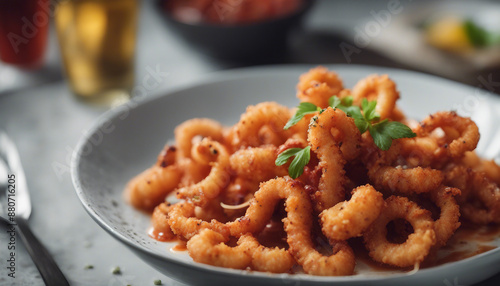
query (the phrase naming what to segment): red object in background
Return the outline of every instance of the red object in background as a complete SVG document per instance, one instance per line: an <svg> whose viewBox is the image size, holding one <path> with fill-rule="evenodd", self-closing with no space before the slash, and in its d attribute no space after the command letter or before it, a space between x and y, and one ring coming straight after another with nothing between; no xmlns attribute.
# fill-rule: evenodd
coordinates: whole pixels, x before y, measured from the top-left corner
<svg viewBox="0 0 500 286"><path fill-rule="evenodd" d="M292 13L298 9L302 3L302 0L166 0L164 6L167 12L171 13L176 20L186 23L196 23L203 22L215 24L231 25L255 23L287 15Z"/></svg>
<svg viewBox="0 0 500 286"><path fill-rule="evenodd" d="M51 0L0 0L0 59L7 63L16 65L25 68L35 68L41 65L45 53L50 15L49 4Z"/></svg>

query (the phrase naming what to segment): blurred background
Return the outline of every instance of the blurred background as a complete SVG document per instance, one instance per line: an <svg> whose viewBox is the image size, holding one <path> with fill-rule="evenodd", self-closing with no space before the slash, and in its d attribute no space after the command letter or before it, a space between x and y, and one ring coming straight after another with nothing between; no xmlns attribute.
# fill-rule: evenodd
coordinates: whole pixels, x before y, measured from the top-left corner
<svg viewBox="0 0 500 286"><path fill-rule="evenodd" d="M10 94L38 86L50 84L68 84L70 89L86 96L98 94L98 90L78 90L78 77L84 78L80 61L99 61L95 59L85 59L85 51L78 54L77 47L87 45L89 49L100 49L101 67L107 66L111 75L119 70L128 72L121 85L129 89L158 65L161 71L169 74L157 89L167 88L194 80L201 75L224 69L258 65L299 63L316 64L367 64L416 70L435 74L472 85L482 84L478 78L490 76L499 82L500 53L498 47L500 30L499 1L396 1L382 0L349 2L341 1L275 1L273 9L266 7L249 11L243 0L191 1L122 1L122 7L111 7L115 1L107 1L109 7L93 7L73 1L58 0L47 3L45 7L33 7L46 16L25 17L30 21L18 22L20 36L25 29L25 37L3 39L0 66L0 95ZM47 37L45 50L44 43L37 43L41 55L33 67L22 63L9 64L6 45L13 43L20 47L27 46L23 41L35 42L28 36L38 30L37 37ZM24 0L20 1L1 1L0 22L16 16L8 13L8 2L50 2L47 0ZM7 33L7 29L0 26L0 32ZM107 17L115 22L104 23ZM106 29L115 30L105 34ZM48 29L44 31L47 21Z"/></svg>
<svg viewBox="0 0 500 286"><path fill-rule="evenodd" d="M358 64L400 68L433 74L500 94L500 1L362 0L276 0L272 1L226 0L0 0L0 125L17 143L30 186L37 190L32 194L34 211L30 224L62 267L73 285L151 285L152 278L161 278L165 285L180 285L147 266L102 230L84 211L75 195L69 173L71 156L77 142L103 112L132 98L164 94L177 87L189 84L218 71L249 66L287 64ZM42 281L27 253L20 248L17 253L20 266L16 285L41 285ZM118 263L124 270L123 276L111 276L108 271ZM9 285L5 269L0 262L0 285ZM83 265L88 261L96 265L91 277ZM498 285L498 275L483 285Z"/></svg>

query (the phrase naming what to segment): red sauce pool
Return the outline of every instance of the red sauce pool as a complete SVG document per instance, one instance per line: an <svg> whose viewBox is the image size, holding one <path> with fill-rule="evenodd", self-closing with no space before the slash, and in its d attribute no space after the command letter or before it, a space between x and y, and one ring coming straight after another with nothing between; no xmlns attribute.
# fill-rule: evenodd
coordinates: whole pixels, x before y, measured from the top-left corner
<svg viewBox="0 0 500 286"><path fill-rule="evenodd" d="M171 251L179 252L182 251L186 251L187 249L187 242L185 241L179 240L177 245L173 246L171 249Z"/></svg>
<svg viewBox="0 0 500 286"><path fill-rule="evenodd" d="M148 235L152 238L158 241L163 242L172 241L172 239L171 239L167 236L161 231L159 231L156 229L152 227L148 229Z"/></svg>

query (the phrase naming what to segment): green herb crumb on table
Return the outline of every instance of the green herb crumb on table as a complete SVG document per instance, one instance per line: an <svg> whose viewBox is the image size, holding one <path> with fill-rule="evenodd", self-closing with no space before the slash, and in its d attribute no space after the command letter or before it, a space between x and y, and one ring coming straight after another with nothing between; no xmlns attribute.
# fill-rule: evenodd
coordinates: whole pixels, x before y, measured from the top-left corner
<svg viewBox="0 0 500 286"><path fill-rule="evenodd" d="M118 267L116 267L112 269L112 274L117 275L121 274L121 270L120 267L116 266Z"/></svg>

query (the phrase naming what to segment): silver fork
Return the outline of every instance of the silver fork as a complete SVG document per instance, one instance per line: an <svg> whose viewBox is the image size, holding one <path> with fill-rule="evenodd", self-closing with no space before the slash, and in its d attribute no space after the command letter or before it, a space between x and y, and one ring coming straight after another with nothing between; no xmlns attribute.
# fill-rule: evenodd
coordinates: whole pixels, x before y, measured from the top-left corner
<svg viewBox="0 0 500 286"><path fill-rule="evenodd" d="M25 176L18 153L17 149L14 144L6 134L0 130L0 219L7 224L9 228L14 228L16 232L20 237L39 271L46 285L59 285L64 286L69 284L62 272L53 259L51 255L31 231L28 224L28 220L31 213L31 204ZM15 213L10 212L9 207L15 208Z"/></svg>

